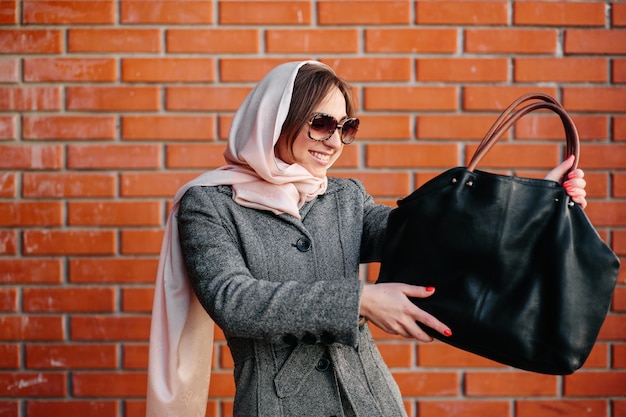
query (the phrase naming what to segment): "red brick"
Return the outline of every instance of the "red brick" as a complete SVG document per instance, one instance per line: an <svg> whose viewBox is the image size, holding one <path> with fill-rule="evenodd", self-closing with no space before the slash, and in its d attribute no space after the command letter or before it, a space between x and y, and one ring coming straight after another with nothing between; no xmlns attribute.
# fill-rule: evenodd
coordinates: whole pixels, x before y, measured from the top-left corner
<svg viewBox="0 0 626 417"><path fill-rule="evenodd" d="M626 87L565 87L563 90L563 106L570 111L612 112L626 112Z"/></svg>
<svg viewBox="0 0 626 417"><path fill-rule="evenodd" d="M598 340L615 340L626 341L626 315L609 314L606 318L603 324L598 336Z"/></svg>
<svg viewBox="0 0 626 417"><path fill-rule="evenodd" d="M626 372L615 372L581 372L566 376L564 379L564 395L569 396L626 396Z"/></svg>
<svg viewBox="0 0 626 417"><path fill-rule="evenodd" d="M227 57L219 60L219 73L221 82L256 82L260 80L272 69L276 66L283 63L293 61L293 59L263 58L233 58Z"/></svg>
<svg viewBox="0 0 626 417"><path fill-rule="evenodd" d="M559 145L543 144L521 144L499 143L490 150L478 164L479 169L491 168L490 169L550 169L556 166L560 161ZM471 145L466 148L466 163L468 165L478 145Z"/></svg>
<svg viewBox="0 0 626 417"><path fill-rule="evenodd" d="M109 111L130 111L159 110L160 106L160 90L158 87L128 86L108 86L106 87L67 87L67 109L72 110Z"/></svg>
<svg viewBox="0 0 626 417"><path fill-rule="evenodd" d="M393 376L397 383L401 391L404 396L417 396L421 397L428 396L443 396L450 397L459 395L459 377L456 373L439 371L435 372L394 372Z"/></svg>
<svg viewBox="0 0 626 417"><path fill-rule="evenodd" d="M479 397L486 396L490 397L509 396L553 396L557 395L557 376L530 373L520 372L467 372L465 379L465 386L466 394L473 397Z"/></svg>
<svg viewBox="0 0 626 417"><path fill-rule="evenodd" d="M19 63L19 60L15 58L2 58L0 61L0 82L10 82L15 83L19 81L19 71L18 67ZM2 3L0 0L0 6ZM0 13L1 16L1 10Z"/></svg>
<svg viewBox="0 0 626 417"><path fill-rule="evenodd" d="M160 147L153 145L109 145L105 146L95 145L70 145L67 149L67 167L71 169L138 169L159 168L161 165L161 152Z"/></svg>
<svg viewBox="0 0 626 417"><path fill-rule="evenodd" d="M122 353L123 361L122 365L123 369L138 369L143 370L147 369L148 363L148 359L149 353L148 344L135 344L125 343L122 348Z"/></svg>
<svg viewBox="0 0 626 417"><path fill-rule="evenodd" d="M29 341L59 341L64 339L65 335L63 317L47 315L46 316L28 315L5 315L0 317L0 340L5 341L18 341L22 342ZM0 383L0 391L7 385Z"/></svg>
<svg viewBox="0 0 626 417"><path fill-rule="evenodd" d="M54 0L28 0L23 2L22 15L22 23L29 24L112 24L115 22L115 6L113 0L90 0L89 2Z"/></svg>
<svg viewBox="0 0 626 417"><path fill-rule="evenodd" d="M29 344L25 347L26 367L30 369L107 369L116 368L118 361L117 346L113 344L47 344Z"/></svg>
<svg viewBox="0 0 626 417"><path fill-rule="evenodd" d="M172 86L165 89L166 110L183 111L236 111L242 103L250 91L250 87L206 86L196 86L192 87L178 86Z"/></svg>
<svg viewBox="0 0 626 417"><path fill-rule="evenodd" d="M515 138L519 139L564 140L565 136L564 128L561 119L554 114L543 111L528 115L516 122L515 133ZM608 138L608 128L609 124L608 117L604 115L578 115L570 114L571 117L577 129L581 140L595 140ZM583 143L583 156L585 147Z"/></svg>
<svg viewBox="0 0 626 417"><path fill-rule="evenodd" d="M456 29L422 29L387 28L383 29L365 29L364 34L365 37L364 44L366 52L371 53L452 53L459 51L457 43L458 34Z"/></svg>
<svg viewBox="0 0 626 417"><path fill-rule="evenodd" d="M69 416L111 417L118 417L119 401L109 400L111 401L97 400L81 400L73 399L70 401L35 400L26 402L26 412L29 417Z"/></svg>
<svg viewBox="0 0 626 417"><path fill-rule="evenodd" d="M515 402L516 416L521 417L534 417L538 416L545 417L558 417L562 416L575 417L603 417L607 415L608 407L607 401L603 400L521 400Z"/></svg>
<svg viewBox="0 0 626 417"><path fill-rule="evenodd" d="M209 397L234 397L235 388L233 376L231 371L227 372L213 371L211 374L211 382L209 388Z"/></svg>
<svg viewBox="0 0 626 417"><path fill-rule="evenodd" d="M504 58L419 58L417 61L417 80L428 82L436 81L443 82L502 82L508 80L509 67L508 60Z"/></svg>
<svg viewBox="0 0 626 417"><path fill-rule="evenodd" d="M129 400L124 400L124 412L125 417L144 417L146 414L146 404L145 400ZM206 417L219 417L216 411L208 408ZM215 414L210 414L211 411L215 411ZM212 408L216 409L217 405Z"/></svg>
<svg viewBox="0 0 626 417"><path fill-rule="evenodd" d="M416 2L416 23L423 25L427 24L474 25L503 25L507 23L508 19L508 5L506 1L491 0L487 1L467 1L424 1Z"/></svg>
<svg viewBox="0 0 626 417"><path fill-rule="evenodd" d="M626 116L614 116L613 119L613 131L612 129L613 136L616 141L626 141Z"/></svg>
<svg viewBox="0 0 626 417"><path fill-rule="evenodd" d="M67 395L66 385L67 387L66 375L62 373L22 372L10 372L8 373L0 372L0 396L27 397L62 397Z"/></svg>
<svg viewBox="0 0 626 417"><path fill-rule="evenodd" d="M17 5L16 0L0 0L0 24L14 24L18 23L17 10ZM0 401L0 412L2 412L3 403ZM11 409L13 409L14 404L6 404ZM16 409L15 416L17 416L17 407ZM12 417L14 415L10 414L8 417Z"/></svg>
<svg viewBox="0 0 626 417"><path fill-rule="evenodd" d="M225 164L223 154L226 146L222 144L182 144L180 145L168 145L166 149L166 166L171 169L182 168L202 168L200 169L216 168Z"/></svg>
<svg viewBox="0 0 626 417"><path fill-rule="evenodd" d="M34 202L28 201L0 202L0 226L60 226L63 222L63 206L61 202L50 202L38 201Z"/></svg>
<svg viewBox="0 0 626 417"><path fill-rule="evenodd" d="M0 312L13 312L17 311L17 288L10 288L0 287ZM2 345L0 345L0 354L2 351Z"/></svg>
<svg viewBox="0 0 626 417"><path fill-rule="evenodd" d="M123 58L121 67L122 69L122 81L129 82L211 82L215 81L214 59L210 58L168 58Z"/></svg>
<svg viewBox="0 0 626 417"><path fill-rule="evenodd" d="M354 53L358 52L359 46L359 31L352 29L267 29L265 37L266 50L270 53Z"/></svg>
<svg viewBox="0 0 626 417"><path fill-rule="evenodd" d="M144 1L140 0L121 0L119 4L120 10L120 22L124 24L144 24L148 23L157 24L208 24L213 23L213 1L209 0L191 1L181 1L173 2L169 0L148 0Z"/></svg>
<svg viewBox="0 0 626 417"><path fill-rule="evenodd" d="M356 57L352 58L340 58L333 60L323 60L323 62L332 67L339 76L352 82L370 81L381 82L409 81L411 78L412 68L412 60L407 57L388 57L383 59L376 57Z"/></svg>
<svg viewBox="0 0 626 417"><path fill-rule="evenodd" d="M131 288L123 288L121 295L121 311L126 312L150 313L152 309L154 290L152 287L147 288L139 287L133 287Z"/></svg>
<svg viewBox="0 0 626 417"><path fill-rule="evenodd" d="M104 284L117 283L155 283L159 258L89 258L82 257L69 259L68 268L68 281L75 284L86 283L100 283Z"/></svg>
<svg viewBox="0 0 626 417"><path fill-rule="evenodd" d="M111 197L115 196L116 190L116 175L109 173L81 173L77 172L69 173L32 173L26 172L22 174L22 195L25 197L37 198L64 197Z"/></svg>
<svg viewBox="0 0 626 417"><path fill-rule="evenodd" d="M513 79L517 82L593 82L607 82L608 66L607 59L603 58L515 58L513 67L515 74Z"/></svg>
<svg viewBox="0 0 626 417"><path fill-rule="evenodd" d="M507 28L505 29L470 29L466 30L465 45L464 51L471 53L488 53L490 54L497 53L534 54L543 53L553 54L557 51L558 37L558 31L547 29L529 29Z"/></svg>
<svg viewBox="0 0 626 417"><path fill-rule="evenodd" d="M599 55L606 54L626 54L626 42L623 42L624 32L619 30L599 29L566 29L564 36L564 53L571 54L595 54Z"/></svg>
<svg viewBox="0 0 626 417"><path fill-rule="evenodd" d="M61 259L6 259L0 259L0 283L28 284L35 283L60 283L62 278L61 273Z"/></svg>
<svg viewBox="0 0 626 417"><path fill-rule="evenodd" d="M20 367L20 363L21 353L20 345L16 343L10 344L0 344L0 368L5 369L16 369ZM2 412L2 407L0 403L0 415L5 415Z"/></svg>
<svg viewBox="0 0 626 417"><path fill-rule="evenodd" d="M403 87L396 86L392 87L373 87L364 87L363 110L382 111L454 111L458 106L458 92L457 88L449 86L435 87L415 86Z"/></svg>
<svg viewBox="0 0 626 417"><path fill-rule="evenodd" d="M613 294L612 305L611 307L612 311L621 312L626 310L626 287L617 286ZM618 249L626 244L626 232L622 231L614 232L614 239L619 239L619 245L613 245L619 247L615 248L617 253L623 253Z"/></svg>
<svg viewBox="0 0 626 417"><path fill-rule="evenodd" d="M100 254L102 255L115 253L116 247L116 237L114 231L104 230L77 230L27 230L23 231L22 248L23 253L27 255L75 255Z"/></svg>
<svg viewBox="0 0 626 417"><path fill-rule="evenodd" d="M147 376L145 373L125 372L114 373L110 372L75 372L72 376L72 394L77 397L129 397L146 396Z"/></svg>
<svg viewBox="0 0 626 417"><path fill-rule="evenodd" d="M413 136L412 125L412 117L408 115L397 114L367 114L365 115L359 115L360 123L357 138L357 143L363 140L370 139L392 140L403 139L409 139ZM345 158L346 152L349 148L344 148L344 153L341 159Z"/></svg>
<svg viewBox="0 0 626 417"><path fill-rule="evenodd" d="M502 111L516 99L523 94L534 92L542 92L556 98L556 89L549 87L541 87L525 86L468 86L463 88L463 110L479 110Z"/></svg>
<svg viewBox="0 0 626 417"><path fill-rule="evenodd" d="M595 227L603 227L626 226L626 202L621 201L595 201L586 208L585 212Z"/></svg>
<svg viewBox="0 0 626 417"><path fill-rule="evenodd" d="M23 169L60 169L62 165L62 154L63 150L61 146L57 145L0 145L0 169L12 169L16 170Z"/></svg>
<svg viewBox="0 0 626 417"><path fill-rule="evenodd" d="M342 1L340 10L335 1L322 0L317 3L317 17L319 25L382 25L405 24L410 23L411 9L411 2L389 0L385 1L366 0L360 1ZM340 13L341 9L351 11L348 13Z"/></svg>
<svg viewBox="0 0 626 417"><path fill-rule="evenodd" d="M70 333L74 341L119 341L123 340L134 341L147 341L149 338L150 324L150 315L136 316L127 315L121 316L77 316L75 315L70 318Z"/></svg>
<svg viewBox="0 0 626 417"><path fill-rule="evenodd" d="M218 2L219 12L219 21L220 25L307 25L311 23L311 5L307 2L303 2L261 1L257 0L255 1Z"/></svg>
<svg viewBox="0 0 626 417"><path fill-rule="evenodd" d="M482 139L497 118L497 115L479 115L457 114L426 114L418 116L417 122L417 137L420 139L446 139L469 140L477 140Z"/></svg>
<svg viewBox="0 0 626 417"><path fill-rule="evenodd" d="M626 83L626 59L614 59L612 62L612 82L617 84L618 83Z"/></svg>
<svg viewBox="0 0 626 417"><path fill-rule="evenodd" d="M22 309L26 312L111 312L115 310L115 291L113 287L91 288L61 288L39 287L23 288L23 304Z"/></svg>
<svg viewBox="0 0 626 417"><path fill-rule="evenodd" d="M130 229L122 231L120 238L121 240L121 253L127 255L157 255L160 253L161 245L163 238L163 230L148 230L144 229L140 230L133 230Z"/></svg>
<svg viewBox="0 0 626 417"><path fill-rule="evenodd" d="M116 120L114 116L58 116L24 116L22 122L22 135L24 139L46 139L71 140L76 139L80 140L93 139L114 139L116 134Z"/></svg>
<svg viewBox="0 0 626 417"><path fill-rule="evenodd" d="M384 360L388 367L393 368L409 367L413 365L414 361L414 357L413 353L414 349L413 345L409 343L379 343L377 346Z"/></svg>
<svg viewBox="0 0 626 417"><path fill-rule="evenodd" d="M200 140L202 141L213 140L216 138L215 125L215 118L212 116L185 116L172 115L168 116L123 116L121 120L122 132L122 137L126 140Z"/></svg>
<svg viewBox="0 0 626 417"><path fill-rule="evenodd" d="M503 368L505 366L480 356L464 351L443 343L435 342L437 343L423 344L418 345L418 367L444 368Z"/></svg>
<svg viewBox="0 0 626 417"><path fill-rule="evenodd" d="M258 29L169 29L166 33L166 38L167 52L172 53L255 53L259 52L259 43L260 35Z"/></svg>
<svg viewBox="0 0 626 417"><path fill-rule="evenodd" d="M523 2L515 2L513 12L513 22L517 25L546 26L556 26L560 27L569 26L604 26L605 22L605 4L599 2L585 1L580 2L558 1L553 2L537 1L527 1Z"/></svg>
<svg viewBox="0 0 626 417"><path fill-rule="evenodd" d="M0 254L7 255L15 255L17 252L17 232L14 230L0 230Z"/></svg>
<svg viewBox="0 0 626 417"><path fill-rule="evenodd" d="M351 172L333 173L333 176L358 179L363 183L370 194L376 197L395 197L407 195L412 191L410 181L412 176L407 172L387 172L383 173L377 172L362 172L349 171Z"/></svg>
<svg viewBox="0 0 626 417"><path fill-rule="evenodd" d="M117 66L115 60L111 58L26 58L23 63L24 81L30 82L63 81L79 82L83 81L88 82L95 82L114 81L117 77Z"/></svg>
<svg viewBox="0 0 626 417"><path fill-rule="evenodd" d="M162 216L161 203L157 201L80 201L80 202L68 202L68 224L72 226L156 226L160 225Z"/></svg>
<svg viewBox="0 0 626 417"><path fill-rule="evenodd" d="M72 28L68 30L68 52L119 52L123 53L132 52L160 52L162 48L161 34L159 29L94 29Z"/></svg>
<svg viewBox="0 0 626 417"><path fill-rule="evenodd" d="M611 402L613 405L613 409L614 413L613 417L625 417L626 415L626 401L624 400L612 400Z"/></svg>
<svg viewBox="0 0 626 417"><path fill-rule="evenodd" d="M0 140L9 139L16 139L16 116L0 116Z"/></svg>
<svg viewBox="0 0 626 417"><path fill-rule="evenodd" d="M57 87L0 87L0 111L31 111L60 110L62 106L61 97L61 90Z"/></svg>
<svg viewBox="0 0 626 417"><path fill-rule="evenodd" d="M503 401L496 401L492 400L486 401L458 400L447 399L443 400L430 400L418 402L418 416L423 417L466 416L495 417L499 417L511 415L511 406L509 402Z"/></svg>
<svg viewBox="0 0 626 417"><path fill-rule="evenodd" d="M16 173L4 172L0 174L0 197L16 197Z"/></svg>
<svg viewBox="0 0 626 417"><path fill-rule="evenodd" d="M366 166L384 168L417 167L421 168L434 167L446 168L458 165L458 149L457 144L368 144L366 150Z"/></svg>
<svg viewBox="0 0 626 417"><path fill-rule="evenodd" d="M626 26L626 4L612 3L611 6L611 22L613 26L618 27L622 27Z"/></svg>
<svg viewBox="0 0 626 417"><path fill-rule="evenodd" d="M584 145L584 147L581 151L581 163L583 163L585 169L599 169L604 170L609 168L616 169L626 169L626 144L593 144L589 143Z"/></svg>
<svg viewBox="0 0 626 417"><path fill-rule="evenodd" d="M612 355L613 359L612 368L626 368L626 344L613 344Z"/></svg>
<svg viewBox="0 0 626 417"><path fill-rule="evenodd" d="M60 53L62 50L62 30L28 29L0 29L0 52L7 54L37 54Z"/></svg>
<svg viewBox="0 0 626 417"><path fill-rule="evenodd" d="M120 196L125 197L159 197L172 198L178 189L191 180L196 177L199 173L177 172L152 172L148 173L122 173L120 177Z"/></svg>

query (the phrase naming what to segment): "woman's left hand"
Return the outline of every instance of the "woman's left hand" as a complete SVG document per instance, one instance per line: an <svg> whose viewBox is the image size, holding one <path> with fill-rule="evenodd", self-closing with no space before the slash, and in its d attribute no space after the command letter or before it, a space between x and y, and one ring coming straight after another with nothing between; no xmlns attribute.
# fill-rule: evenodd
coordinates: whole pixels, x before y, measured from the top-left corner
<svg viewBox="0 0 626 417"><path fill-rule="evenodd" d="M567 194L571 197L574 202L578 204L584 209L587 205L585 188L586 186L586 182L584 178L584 171L581 169L576 169L567 175L567 179L561 184L566 190ZM560 182L561 180L572 166L574 162L574 156L572 155L565 160L547 174L545 179Z"/></svg>

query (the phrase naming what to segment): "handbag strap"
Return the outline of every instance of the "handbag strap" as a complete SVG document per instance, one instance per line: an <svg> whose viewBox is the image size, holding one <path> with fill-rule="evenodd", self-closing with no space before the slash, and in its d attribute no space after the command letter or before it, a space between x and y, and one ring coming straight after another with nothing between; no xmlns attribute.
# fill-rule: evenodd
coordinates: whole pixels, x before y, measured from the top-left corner
<svg viewBox="0 0 626 417"><path fill-rule="evenodd" d="M504 110L480 143L473 156L467 168L468 171L474 171L477 165L487 153L511 126L528 113L541 109L547 109L557 113L560 117L564 127L566 138L566 152L567 156L574 155L575 159L570 172L577 168L580 152L579 135L571 117L566 112L562 105L549 95L542 93L529 93L519 97ZM542 100L540 101L534 101L529 104L523 104L532 100Z"/></svg>

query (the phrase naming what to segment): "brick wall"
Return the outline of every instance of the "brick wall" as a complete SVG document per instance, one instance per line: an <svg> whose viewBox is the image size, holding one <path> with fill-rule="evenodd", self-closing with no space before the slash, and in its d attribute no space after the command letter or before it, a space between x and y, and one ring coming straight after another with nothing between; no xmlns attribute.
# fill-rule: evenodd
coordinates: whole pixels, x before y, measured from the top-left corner
<svg viewBox="0 0 626 417"><path fill-rule="evenodd" d="M221 155L233 113L248 91L271 68L282 61L316 58L329 64L354 84L359 97L362 126L358 141L347 148L333 174L360 178L379 201L390 204L443 169L464 163L501 108L521 93L540 90L558 98L572 114L583 139L581 165L587 172L589 200L588 216L617 253L626 258L626 3L614 1L389 1L47 0L0 0L0 417L143 417L147 353L153 282L168 203L177 188L202 171L223 164ZM622 271L612 307L597 344L583 370L565 378L516 371L438 343L419 344L374 331L382 353L398 380L410 416L531 417L626 417L626 274ZM488 156L481 168L538 176L561 160L563 149L559 121L540 115L528 118ZM219 330L207 416L229 416L232 409L232 363ZM376 266L367 271L368 280L376 279Z"/></svg>

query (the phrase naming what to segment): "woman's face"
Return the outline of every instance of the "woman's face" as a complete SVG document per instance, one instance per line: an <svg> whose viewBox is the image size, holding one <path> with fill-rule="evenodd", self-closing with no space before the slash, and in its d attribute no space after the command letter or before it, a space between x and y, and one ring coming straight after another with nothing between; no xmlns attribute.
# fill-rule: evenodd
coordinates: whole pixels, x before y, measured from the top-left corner
<svg viewBox="0 0 626 417"><path fill-rule="evenodd" d="M340 133L337 129L328 140L322 141L317 141L310 139L308 135L309 129L309 123L305 124L297 136L293 144L292 152L289 151L286 138L281 137L275 147L276 156L286 163L291 164L297 163L309 171L313 176L321 178L325 177L328 169L339 157L343 148L343 144L340 139ZM314 113L324 113L333 116L339 123L347 117L346 110L346 101L340 90L335 86L320 104L319 106L314 109Z"/></svg>

